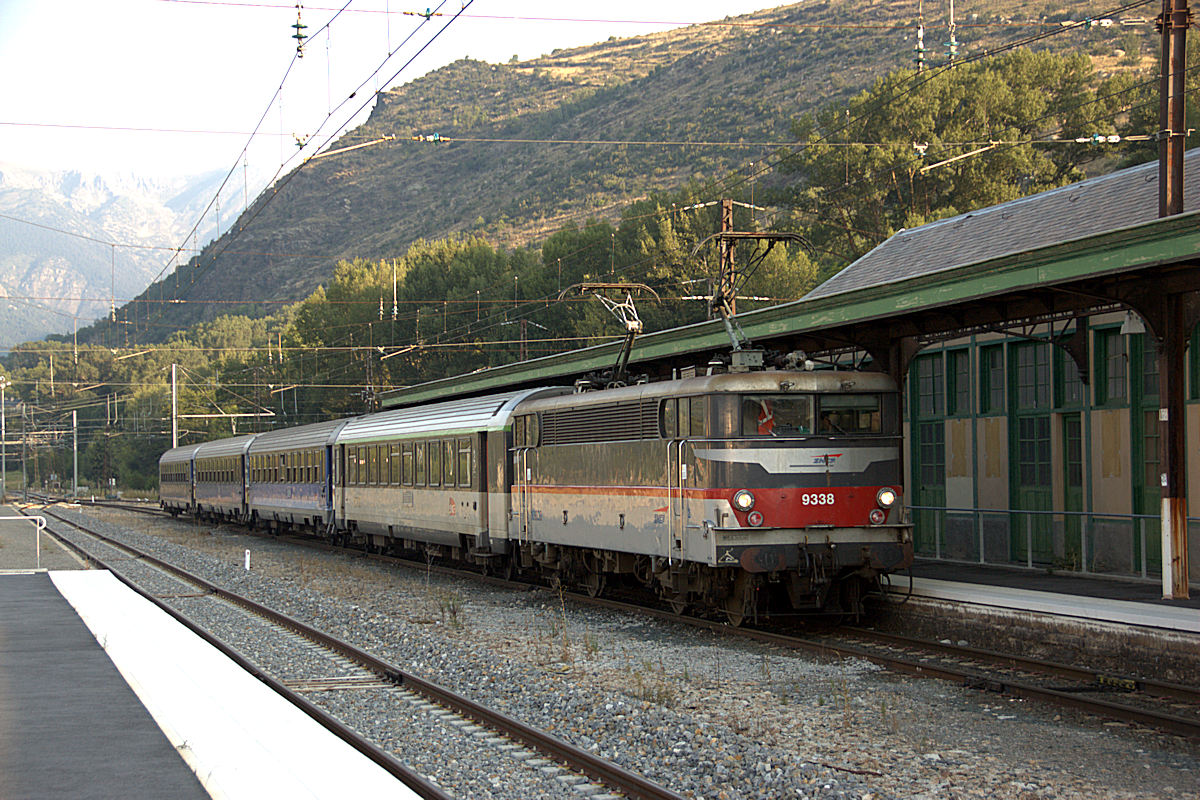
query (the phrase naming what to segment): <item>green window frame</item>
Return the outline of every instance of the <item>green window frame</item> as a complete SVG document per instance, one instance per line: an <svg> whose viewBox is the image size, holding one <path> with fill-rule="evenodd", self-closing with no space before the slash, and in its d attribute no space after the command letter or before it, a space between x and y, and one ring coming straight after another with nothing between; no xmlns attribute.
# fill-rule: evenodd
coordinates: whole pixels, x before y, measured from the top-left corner
<svg viewBox="0 0 1200 800"><path fill-rule="evenodd" d="M915 382L914 388L917 413L921 418L940 417L945 413L945 383L943 353L939 352L918 357L914 362Z"/></svg>
<svg viewBox="0 0 1200 800"><path fill-rule="evenodd" d="M1189 341L1187 355L1189 398L1193 400L1200 400L1200 324L1193 329Z"/></svg>
<svg viewBox="0 0 1200 800"><path fill-rule="evenodd" d="M1073 358L1066 352L1058 347L1054 347L1054 386L1055 404L1057 408L1078 408L1083 404L1084 396L1084 388L1078 368Z"/></svg>
<svg viewBox="0 0 1200 800"><path fill-rule="evenodd" d="M1009 350L1013 373L1013 404L1015 409L1020 411L1049 410L1051 402L1050 344L1045 342L1027 342L1013 344Z"/></svg>
<svg viewBox="0 0 1200 800"><path fill-rule="evenodd" d="M1129 395L1128 378L1128 360L1125 338L1116 326L1095 331L1094 348L1094 381L1095 403L1099 406L1118 406L1126 403Z"/></svg>
<svg viewBox="0 0 1200 800"><path fill-rule="evenodd" d="M954 416L969 416L972 411L970 369L970 350L964 349L947 350L946 357L947 404L947 414Z"/></svg>
<svg viewBox="0 0 1200 800"><path fill-rule="evenodd" d="M983 346L979 348L980 401L981 413L989 415L1004 414L1006 409L1004 344L998 343Z"/></svg>

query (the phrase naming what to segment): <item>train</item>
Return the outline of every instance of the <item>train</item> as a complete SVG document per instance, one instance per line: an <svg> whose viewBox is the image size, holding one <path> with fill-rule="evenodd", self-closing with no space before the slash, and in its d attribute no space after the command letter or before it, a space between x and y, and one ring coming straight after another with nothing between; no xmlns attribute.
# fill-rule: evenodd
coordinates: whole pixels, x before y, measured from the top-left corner
<svg viewBox="0 0 1200 800"><path fill-rule="evenodd" d="M862 613L864 598L882 589L885 577L912 565L912 526L902 498L900 394L890 376L871 372L765 370L689 377L589 391L566 387L544 387L419 405L172 448L160 458L160 501L164 510L245 524L274 532L299 531L365 550L468 564L492 575L534 577L546 583L597 595L620 586L652 593L676 612L722 616L733 625L788 613Z"/></svg>

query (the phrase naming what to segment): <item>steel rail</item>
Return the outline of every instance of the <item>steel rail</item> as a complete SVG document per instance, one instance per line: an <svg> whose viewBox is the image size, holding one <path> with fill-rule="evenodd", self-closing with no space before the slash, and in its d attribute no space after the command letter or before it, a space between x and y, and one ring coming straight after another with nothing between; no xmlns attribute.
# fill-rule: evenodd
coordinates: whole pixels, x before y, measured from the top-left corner
<svg viewBox="0 0 1200 800"><path fill-rule="evenodd" d="M122 583L166 613L232 660L241 668L264 684L403 783L425 800L456 800L441 788L410 768L394 756L258 667L238 651L210 633L162 600L111 568L103 559L87 552L77 545L59 536L54 536L58 541L74 550L90 562L107 570ZM139 559L193 581L193 577L131 547L119 543L53 513L47 507L46 512L64 524L72 525L110 545L127 550Z"/></svg>
<svg viewBox="0 0 1200 800"><path fill-rule="evenodd" d="M148 563L181 576L212 594L263 616L355 661L379 675L423 695L436 703L482 723L634 798L649 800L683 800L682 796L553 735L460 695L443 686L416 676L351 644L255 601L233 592L137 549L85 528L46 509L56 519L79 528L109 544L125 549Z"/></svg>
<svg viewBox="0 0 1200 800"><path fill-rule="evenodd" d="M650 616L691 626L814 653L824 657L856 657L904 673L956 682L971 688L985 689L1014 696L1044 701L1115 719L1134 722L1192 738L1200 738L1200 721L1096 698L1082 697L1075 693L987 675L970 669L926 662L919 659L886 654L855 645L746 628L734 628L723 622L676 614L666 610L573 592L567 593L576 600L596 606ZM1200 702L1200 690L1166 682L1104 675L1097 671L985 650L856 629L855 633L865 633L869 637L952 656L969 657L1001 663L1014 668L1083 680L1107 679L1110 683L1127 688L1131 685L1150 696ZM384 560L447 574L466 576L496 585L526 587L530 585L442 565L430 565L390 556L379 556ZM345 550L321 543L313 543L333 551Z"/></svg>
<svg viewBox="0 0 1200 800"><path fill-rule="evenodd" d="M1109 672L968 646L953 645L931 640L859 628L848 627L841 630L864 638L898 646L914 647L951 656L965 656L1016 669L1021 669L1095 684L1099 687L1106 686L1134 691L1153 697L1200 703L1200 688L1151 679L1113 675Z"/></svg>

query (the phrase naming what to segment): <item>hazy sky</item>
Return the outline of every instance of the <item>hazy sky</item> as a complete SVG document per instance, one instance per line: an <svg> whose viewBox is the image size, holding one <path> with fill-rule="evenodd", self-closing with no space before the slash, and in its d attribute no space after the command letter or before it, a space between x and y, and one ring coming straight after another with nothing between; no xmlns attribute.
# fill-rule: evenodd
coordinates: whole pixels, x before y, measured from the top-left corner
<svg viewBox="0 0 1200 800"><path fill-rule="evenodd" d="M232 166L269 104L295 53L296 6L279 0L0 0L0 163L38 168L67 168L101 172L129 170L152 174L189 174ZM294 136L312 136L325 117L365 80L355 99L343 106L313 140L324 141L380 88L406 81L464 56L492 62L532 58L559 48L671 28L770 7L768 0L660 0L654 3L610 0L604 4L539 0L476 0L393 83L386 83L464 4L464 0L447 0L429 21L410 13L439 8L436 2L405 3L401 0L353 0L327 31L320 31L346 0L305 3L301 16L311 38L284 85L281 103L272 104L248 159L251 171L271 175L282 161L297 153ZM157 131L100 130L96 128L153 129Z"/></svg>

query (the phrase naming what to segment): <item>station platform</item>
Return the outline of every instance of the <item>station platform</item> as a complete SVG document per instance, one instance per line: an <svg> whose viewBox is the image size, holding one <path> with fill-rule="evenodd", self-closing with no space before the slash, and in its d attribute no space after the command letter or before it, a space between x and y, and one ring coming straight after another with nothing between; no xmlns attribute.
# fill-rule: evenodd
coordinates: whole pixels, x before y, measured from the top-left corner
<svg viewBox="0 0 1200 800"><path fill-rule="evenodd" d="M416 798L415 793L147 600L132 591L105 570L80 570L0 574L0 798L15 799L139 797L300 798Z"/></svg>
<svg viewBox="0 0 1200 800"><path fill-rule="evenodd" d="M912 567L914 597L987 606L1186 633L1200 634L1200 590L1187 600L1163 600L1159 583L1101 576L1039 571L943 561L919 560ZM908 589L902 576L893 576L893 587L900 594Z"/></svg>

